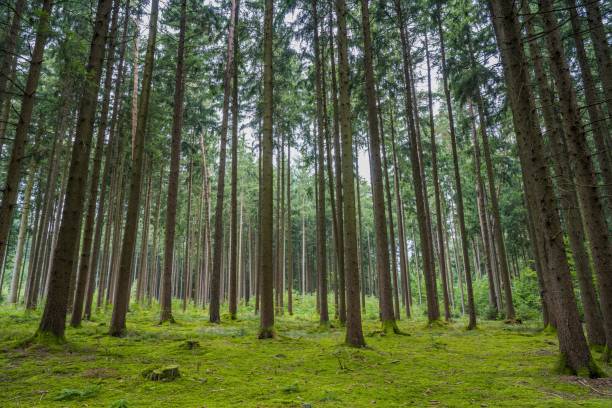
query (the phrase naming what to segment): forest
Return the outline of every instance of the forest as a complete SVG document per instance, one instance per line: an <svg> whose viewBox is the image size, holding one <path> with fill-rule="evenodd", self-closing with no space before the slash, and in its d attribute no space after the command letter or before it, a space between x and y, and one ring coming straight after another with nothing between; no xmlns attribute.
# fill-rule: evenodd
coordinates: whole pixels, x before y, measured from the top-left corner
<svg viewBox="0 0 612 408"><path fill-rule="evenodd" d="M611 407L612 393L612 2L597 0L0 0L0 406L5 407L565 407Z"/></svg>

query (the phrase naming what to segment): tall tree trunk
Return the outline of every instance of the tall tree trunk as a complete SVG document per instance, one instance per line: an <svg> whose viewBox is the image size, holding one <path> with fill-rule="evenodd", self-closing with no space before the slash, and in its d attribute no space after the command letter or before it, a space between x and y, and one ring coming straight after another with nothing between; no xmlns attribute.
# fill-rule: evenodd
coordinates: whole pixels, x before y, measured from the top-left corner
<svg viewBox="0 0 612 408"><path fill-rule="evenodd" d="M397 265L397 250L395 230L392 207L391 192L389 178L389 163L386 150L384 129L383 124L383 119L381 110L380 101L378 101L378 107L377 107L380 126L380 132L382 152L382 162L384 177L384 186L386 202L386 208L389 219L389 250L391 258L391 264L393 303L394 314L397 320L400 320L399 301L398 272Z"/></svg>
<svg viewBox="0 0 612 408"><path fill-rule="evenodd" d="M191 261L190 257L191 237L191 204L193 180L193 161L190 157L188 175L187 211L187 214L185 238L185 257L183 271L183 303L182 307L184 313L190 300L191 288Z"/></svg>
<svg viewBox="0 0 612 408"><path fill-rule="evenodd" d="M317 133L317 191L318 193L316 202L317 236L317 270L320 325L329 325L327 293L326 243L327 238L326 233L325 208L324 140L325 138L324 117L327 113L323 111L323 104L321 68L322 63L320 55L319 36L318 1L314 0L312 2L314 50L316 101Z"/></svg>
<svg viewBox="0 0 612 408"><path fill-rule="evenodd" d="M495 29L504 69L505 80L508 90L521 163L525 173L526 192L530 210L536 213L534 219L545 240L544 245L549 256L545 282L554 302L556 319L566 324L558 324L557 333L563 365L573 372L583 375L597 376L601 374L594 363L581 327L564 246L560 222L555 201L551 180L546 167L541 137L530 87L526 60L523 50L517 13L513 3L502 0L491 0L490 5L492 9L492 23Z"/></svg>
<svg viewBox="0 0 612 408"><path fill-rule="evenodd" d="M85 298L86 285L89 280L88 274L92 271L92 264L90 264L93 236L94 232L96 207L98 203L98 189L102 157L104 150L104 140L108 116L110 101L110 94L112 86L115 47L118 18L120 6L120 1L114 1L109 38L109 44L107 52L106 72L104 81L104 85L102 105L97 132L96 143L92 173L89 183L89 194L86 218L83 233L83 248L80 259L70 325L76 327L80 326L83 314L83 305Z"/></svg>
<svg viewBox="0 0 612 408"><path fill-rule="evenodd" d="M442 28L441 15L441 10L438 11L437 20L438 33L440 42L441 66L449 125L449 129L451 141L451 146L453 161L453 168L455 183L457 214L458 219L462 245L462 251L465 267L466 286L468 299L468 312L469 316L468 329L474 329L476 326L476 312L475 307L468 247L468 240L465 222L465 217L461 179L459 168L459 162L452 104L450 90L448 84L448 75L446 65L446 61L444 41L444 32Z"/></svg>
<svg viewBox="0 0 612 408"><path fill-rule="evenodd" d="M425 32L425 52L427 71L428 106L431 150L432 162L432 169L436 215L436 221L439 257L440 274L442 279L445 320L450 322L451 318L449 295L448 289L449 285L447 277L448 276L445 259L446 250L445 246L443 228L442 197L438 172L437 152L435 131L433 107L433 101L431 81L431 75L430 58L427 35Z"/></svg>
<svg viewBox="0 0 612 408"><path fill-rule="evenodd" d="M481 168L480 147L477 135L475 120L472 106L470 101L469 108L469 112L471 124L474 162L474 169L476 177L476 186L478 213L481 236L485 255L485 267L487 274L488 282L489 304L492 314L497 316L499 309L499 300L495 282L493 250L491 247L490 233L488 225L488 219L485 201L485 194L484 183L482 177Z"/></svg>
<svg viewBox="0 0 612 408"><path fill-rule="evenodd" d="M333 11L330 7L329 20L329 35L328 35L330 51L331 79L331 91L333 114L334 171L335 175L334 183L335 189L336 215L335 213L338 234L337 241L338 252L336 255L337 259L340 297L340 304L339 317L342 324L346 323L346 292L344 270L344 235L343 218L342 171L339 120L339 111L337 91L336 60L335 62L333 25ZM358 249L358 258L361 252ZM361 266L358 261L359 268Z"/></svg>
<svg viewBox="0 0 612 408"><path fill-rule="evenodd" d="M219 148L219 172L217 182L217 199L215 213L215 223L214 244L213 264L211 280L211 293L209 317L210 322L215 323L220 323L221 279L224 235L223 214L223 210L225 183L225 174L228 121L229 105L234 66L234 40L238 9L239 4L239 0L232 0L231 14L227 40L227 55L224 79L224 91Z"/></svg>
<svg viewBox="0 0 612 408"><path fill-rule="evenodd" d="M293 245L292 222L291 191L291 138L289 138L287 142L287 184L286 188L287 190L287 217L286 221L287 229L286 235L287 241L287 261L288 259L287 268L287 293L288 297L287 302L287 306L289 315L293 315L293 267L294 263L293 258Z"/></svg>
<svg viewBox="0 0 612 408"><path fill-rule="evenodd" d="M410 61L407 50L408 43L404 29L405 24L403 12L400 0L394 0L398 23L398 28L400 36L403 60L403 71L405 86L405 96L404 100L405 106L405 113L408 123L408 127L410 138L411 154L410 158L412 169L417 212L421 251L422 256L428 307L428 320L432 322L439 319L440 315L434 279L435 275L435 265L430 243L430 237L427 213L428 211L425 204L423 184L426 181L422 178L417 148L417 132L413 110L413 93L411 88Z"/></svg>
<svg viewBox="0 0 612 408"><path fill-rule="evenodd" d="M30 209L30 204L34 179L35 169L31 165L23 195L23 203L21 211L20 227L19 228L16 253L15 255L13 272L10 287L9 303L15 304L18 300L21 270L22 263L24 258L24 253Z"/></svg>
<svg viewBox="0 0 612 408"><path fill-rule="evenodd" d="M57 242L54 252L45 307L38 331L39 336L52 336L60 339L64 338L65 323L69 291L69 280L75 261L75 246L79 245L80 232L88 170L88 159L90 154L95 112L105 50L105 45L109 22L112 0L99 0L95 21L94 30L87 67L87 82L80 100L76 133L72 150L68 181Z"/></svg>
<svg viewBox="0 0 612 408"><path fill-rule="evenodd" d="M230 234L230 254L231 256L229 268L230 275L229 302L229 313L232 320L236 319L237 315L237 283L239 263L236 255L239 244L237 236L238 225L237 224L237 198L238 176L238 113L239 109L238 100L238 37L237 32L233 36L233 46L232 91L232 113L231 154L232 158L231 169L231 182L230 225L231 229ZM237 30L239 15L239 0L236 0L236 9L233 13L233 18L234 32Z"/></svg>
<svg viewBox="0 0 612 408"><path fill-rule="evenodd" d="M396 211L398 222L398 231L401 279L404 304L406 315L409 318L411 314L411 304L410 299L408 261L406 247L406 238L403 211L403 207L400 189L400 171L398 163L395 136L394 109L392 108L390 113L391 141L393 165L394 183L394 189L396 204Z"/></svg>
<svg viewBox="0 0 612 408"><path fill-rule="evenodd" d="M552 9L552 0L540 0L540 5L543 11L542 20L547 31L546 40L551 56L551 68L558 92L562 121L568 144L570 156L574 171L579 202L583 212L583 217L593 259L594 268L597 274L607 349L606 358L609 359L612 352L612 245L601 199L598 194L597 187L597 182L578 108L575 91L563 50L557 21Z"/></svg>
<svg viewBox="0 0 612 408"><path fill-rule="evenodd" d="M342 156L341 163L342 191L344 242L344 272L345 276L347 316L346 323L346 343L352 346L359 347L365 346L365 341L362 330L360 302L359 267L357 260L358 247L357 242L357 228L356 224L354 178L353 161L353 139L351 124L351 110L349 90L348 37L346 19L348 12L345 0L335 0L338 30L337 36L338 48L339 92L339 116L340 132L342 140Z"/></svg>
<svg viewBox="0 0 612 408"><path fill-rule="evenodd" d="M272 162L273 148L273 33L274 0L265 0L263 52L264 56L263 67L263 114L261 162L261 205L259 238L261 250L259 255L260 261L260 320L259 339L274 338L273 274L272 258L273 246L273 166Z"/></svg>
<svg viewBox="0 0 612 408"><path fill-rule="evenodd" d="M169 322L174 322L172 311L172 268L174 256L177 202L181 145L181 139L183 120L184 82L185 75L184 60L184 48L186 24L186 0L182 0L179 37L179 46L177 52L177 65L175 77L174 109L173 116L170 172L169 172L166 215L164 258L164 264L162 272L162 278L160 300L160 323Z"/></svg>
<svg viewBox="0 0 612 408"><path fill-rule="evenodd" d="M18 122L16 128L5 180L2 190L2 199L0 207L0 266L4 263L14 208L16 204L18 189L20 182L25 149L35 101L37 88L42 68L43 56L46 42L50 33L49 22L53 0L43 0L36 31L36 38L22 98Z"/></svg>
<svg viewBox="0 0 612 408"><path fill-rule="evenodd" d="M565 143L565 137L558 112L554 108L555 99L548 76L543 65L541 50L537 41L531 41L528 43L535 74L537 89L541 101L540 105L543 113L544 122L548 137L548 145L553 164L558 187L558 193L561 199L561 209L566 225L570 246L574 259L583 306L589 343L595 345L605 345L605 334L600 310L593 282L592 272L589 257L585 245L585 236L576 189L573 179L569 155ZM533 18L526 16L525 21L528 36L536 39ZM543 252L534 244L534 251ZM532 235L536 235L534 230Z"/></svg>
<svg viewBox="0 0 612 408"><path fill-rule="evenodd" d="M126 214L126 224L124 230L115 294L114 305L109 332L113 336L122 336L126 328L125 321L129 303L131 283L130 279L138 224L138 216L141 192L144 154L145 132L147 128L149 103L156 41L159 0L153 0L151 4L151 12L149 22L149 36L147 46L138 114L134 154L129 189L128 203Z"/></svg>
<svg viewBox="0 0 612 408"><path fill-rule="evenodd" d="M371 37L368 4L368 0L361 0L361 8L364 48L365 93L367 102L368 124L370 147L372 197L376 238L377 265L379 280L379 296L382 326L384 332L390 331L399 332L395 319L391 282L389 255L389 240L387 234L387 220L385 214L385 203L383 187L383 179L381 157L381 143L379 131L379 124L377 115L375 83L373 68Z"/></svg>

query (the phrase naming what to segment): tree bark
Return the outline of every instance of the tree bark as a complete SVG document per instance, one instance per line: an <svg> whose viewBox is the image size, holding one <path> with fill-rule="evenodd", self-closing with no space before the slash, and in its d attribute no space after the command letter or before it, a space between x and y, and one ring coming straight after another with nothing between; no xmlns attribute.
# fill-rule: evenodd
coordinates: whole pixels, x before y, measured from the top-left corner
<svg viewBox="0 0 612 408"><path fill-rule="evenodd" d="M362 347L366 345L362 330L360 302L359 267L357 263L357 253L358 249L357 240L353 162L353 147L351 123L351 111L349 89L348 36L346 18L348 13L345 0L335 0L338 31L337 35L338 49L339 90L339 120L342 143L341 175L342 179L344 246L344 268L346 291L347 317L345 343L355 347Z"/></svg>
<svg viewBox="0 0 612 408"><path fill-rule="evenodd" d="M379 123L377 115L377 101L373 68L371 37L369 17L368 0L361 0L361 11L364 47L365 92L367 103L368 129L370 144L370 162L373 207L376 241L377 265L379 280L379 296L382 328L384 332L390 331L399 332L395 319L390 271L389 252L389 239L387 233L387 221L385 213L385 208L383 171L381 159L381 140L379 130Z"/></svg>
<svg viewBox="0 0 612 408"><path fill-rule="evenodd" d="M263 71L263 115L262 138L261 169L261 206L259 238L261 247L260 258L260 276L261 280L260 287L260 320L259 339L265 339L274 337L273 274L272 268L273 236L273 166L272 161L273 147L273 32L274 0L265 0L263 54L264 52Z"/></svg>
<svg viewBox="0 0 612 408"><path fill-rule="evenodd" d="M24 253L30 209L30 204L34 179L34 175L35 169L31 165L23 195L23 205L21 211L20 225L18 234L17 247L15 256L13 272L11 280L9 297L8 302L14 304L18 302L19 294L19 289L22 263L24 258Z"/></svg>
<svg viewBox="0 0 612 408"><path fill-rule="evenodd" d="M211 293L209 319L210 323L220 323L221 279L224 235L223 214L223 205L224 201L226 156L229 104L232 82L234 66L234 45L235 25L237 18L239 0L232 0L232 4L227 41L227 57L224 78L224 91L221 128L220 132L219 159L219 172L217 182L217 199L215 213L214 251L210 293Z"/></svg>
<svg viewBox="0 0 612 408"><path fill-rule="evenodd" d="M75 327L80 326L82 320L86 286L89 279L88 273L93 273L90 262L95 222L96 207L98 203L98 189L102 157L104 150L104 140L110 102L110 95L112 84L117 25L120 6L120 1L115 1L112 13L108 47L102 104L97 133L92 174L89 183L89 194L85 225L82 233L83 237L82 251L78 268L78 272L70 326Z"/></svg>
<svg viewBox="0 0 612 408"><path fill-rule="evenodd" d="M447 273L445 258L446 249L445 246L443 228L442 199L440 188L440 183L438 173L437 151L434 120L432 91L431 82L431 76L430 59L427 34L425 34L425 54L427 70L428 102L429 123L430 133L431 154L432 158L432 169L436 215L437 236L438 242L439 258L440 274L442 279L444 307L445 313L445 320L450 321L451 317Z"/></svg>
<svg viewBox="0 0 612 408"><path fill-rule="evenodd" d="M394 0L395 7L400 35L403 61L404 88L405 96L404 100L405 106L405 115L407 119L410 138L411 154L410 158L412 170L417 212L421 251L422 256L428 307L428 320L431 322L438 320L440 315L434 279L435 275L435 266L430 243L430 237L427 212L429 212L425 204L423 182L417 149L417 133L413 111L413 95L411 87L410 64L410 60L407 51L408 44L404 28L405 24L401 2L398 0Z"/></svg>
<svg viewBox="0 0 612 408"><path fill-rule="evenodd" d="M46 42L50 33L49 22L53 0L43 0L36 31L36 37L21 103L21 107L13 141L13 145L7 169L5 181L2 190L2 199L0 207L0 266L4 263L14 208L16 204L18 189L20 182L25 149L35 101L38 84L42 68L43 56Z"/></svg>
<svg viewBox="0 0 612 408"><path fill-rule="evenodd" d="M542 56L538 41L533 40L528 43L536 81L544 122L548 137L548 144L558 187L561 209L566 225L570 246L573 256L584 310L588 340L591 345L605 345L605 334L600 310L593 282L592 272L589 257L585 245L585 235L575 186L570 165L569 154L565 145L565 137L558 112L554 108L555 98L551 88L549 78L543 66ZM528 36L536 39L533 18L525 17L525 23ZM534 250L539 253L544 251L534 244ZM542 259L546 259L543 254L539 254Z"/></svg>
<svg viewBox="0 0 612 408"><path fill-rule="evenodd" d="M57 242L50 271L46 303L37 334L41 336L50 336L60 339L64 339L65 324L68 301L69 280L75 259L74 254L80 232L81 220L83 211L88 170L88 160L91 147L94 119L105 51L105 46L112 3L112 0L99 0L97 9L89 58L86 68L87 81L80 100L76 132L72 150L68 181Z"/></svg>
<svg viewBox="0 0 612 408"><path fill-rule="evenodd" d="M468 300L468 314L469 316L468 329L474 329L476 326L476 313L472 283L472 279L469 258L468 240L465 222L465 215L463 199L463 194L459 164L456 136L453 112L450 90L448 84L448 77L444 41L444 33L441 20L441 10L438 10L437 19L438 34L440 41L440 47L441 67L448 119L453 161L453 167L456 195L455 200L457 207L457 215L458 219L462 245L462 251L465 268L466 287Z"/></svg>
<svg viewBox="0 0 612 408"><path fill-rule="evenodd" d="M157 29L159 0L152 0L151 5L151 11L149 23L149 35L145 60L139 106L135 143L134 156L130 181L126 220L121 248L114 300L114 305L109 332L113 336L122 336L125 332L126 326L125 321L128 308L131 283L130 279L138 224L138 216L141 192L144 154L145 132L147 128L149 102L151 90L152 75L154 60Z"/></svg>
<svg viewBox="0 0 612 408"><path fill-rule="evenodd" d="M521 163L525 173L526 193L530 210L537 212L533 218L542 234L549 259L545 282L555 303L555 317L566 324L558 324L557 333L563 365L571 371L583 375L598 376L600 373L593 361L580 323L571 281L552 184L545 163L541 137L536 116L526 68L527 63L523 50L517 13L513 3L502 0L490 0L492 23L495 29L503 66L505 78L512 110Z"/></svg>
<svg viewBox="0 0 612 408"><path fill-rule="evenodd" d="M569 69L563 50L557 21L553 12L551 0L540 0L540 6L543 12L542 18L544 26L547 31L546 40L551 57L551 69L558 91L562 122L568 145L576 182L577 191L593 259L594 268L597 275L600 294L601 308L606 336L607 356L608 360L612 351L612 247L601 198L598 196L597 182L578 108L575 90L570 76Z"/></svg>

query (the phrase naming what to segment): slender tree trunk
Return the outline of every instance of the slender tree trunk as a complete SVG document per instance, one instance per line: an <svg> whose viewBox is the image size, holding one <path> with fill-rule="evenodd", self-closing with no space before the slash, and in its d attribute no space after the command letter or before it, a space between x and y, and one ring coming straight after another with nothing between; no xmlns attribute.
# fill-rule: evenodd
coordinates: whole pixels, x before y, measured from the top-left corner
<svg viewBox="0 0 612 408"><path fill-rule="evenodd" d="M344 270L344 242L343 217L342 172L340 137L339 120L339 106L338 106L336 65L334 49L333 20L333 10L330 8L329 19L329 34L330 60L331 70L330 74L331 78L331 91L333 114L334 171L335 175L334 183L335 189L336 215L335 213L338 234L337 241L338 254L336 254L337 258L340 298L340 304L339 317L342 324L346 323L346 292ZM358 257L360 256L360 252L358 248ZM361 268L359 261L357 265Z"/></svg>
<svg viewBox="0 0 612 408"><path fill-rule="evenodd" d="M446 249L444 239L443 226L442 201L442 197L438 172L437 152L434 120L432 91L431 82L431 76L430 59L427 34L425 34L425 53L427 69L428 105L430 136L432 163L432 169L436 215L436 221L439 257L440 274L442 279L445 320L450 322L451 316L449 295L448 286L447 271L445 259Z"/></svg>
<svg viewBox="0 0 612 408"><path fill-rule="evenodd" d="M30 215L30 204L34 180L35 169L31 165L23 195L23 203L21 211L20 225L18 234L17 247L14 261L14 265L8 302L14 304L18 302L21 270L22 263L24 258L24 252L26 241L29 213Z"/></svg>
<svg viewBox="0 0 612 408"><path fill-rule="evenodd" d="M239 4L239 0L232 0L232 4L227 41L227 55L224 79L224 91L220 137L219 158L219 172L217 182L217 198L215 214L214 252L213 257L213 264L211 280L211 293L209 317L210 322L215 323L220 323L221 279L224 235L223 214L223 210L225 183L225 174L227 139L229 104L234 66L234 40L238 9Z"/></svg>
<svg viewBox="0 0 612 408"><path fill-rule="evenodd" d="M287 218L286 222L287 228L286 236L287 240L287 295L288 293L287 306L289 315L293 315L293 267L294 263L293 258L293 245L292 222L291 191L291 148L290 137L287 144Z"/></svg>
<svg viewBox="0 0 612 408"><path fill-rule="evenodd" d="M393 304L394 314L397 320L400 320L399 301L398 270L397 265L397 250L395 230L392 207L391 192L389 178L389 163L386 150L385 139L382 114L380 105L380 101L378 101L378 114L380 126L380 131L382 152L382 156L384 177L384 188L386 197L386 209L389 216L389 250L391 258L391 266L393 298Z"/></svg>
<svg viewBox="0 0 612 408"><path fill-rule="evenodd" d="M441 9L437 16L437 24L440 43L440 48L443 82L449 125L449 129L451 140L451 146L453 161L453 168L455 183L457 214L462 244L462 251L465 267L466 286L468 299L468 312L469 316L468 329L474 329L476 326L476 314L472 284L472 279L469 259L468 240L466 229L462 186L460 172L453 112L450 90L448 84L448 75L446 65L446 61L444 41L444 33L441 20Z"/></svg>
<svg viewBox="0 0 612 408"><path fill-rule="evenodd" d="M230 225L231 229L230 234L230 256L231 256L229 268L230 275L229 296L229 313L232 320L236 319L237 315L237 283L239 262L236 256L238 246L240 245L237 236L238 225L237 224L237 198L238 176L238 113L239 109L238 100L238 66L237 62L238 54L238 34L235 32L233 36L233 48L232 89L232 114L231 153L232 157L231 170L231 196L230 200L231 218ZM239 0L236 0L236 9L233 13L233 19L234 31L238 31L237 30L239 15Z"/></svg>
<svg viewBox="0 0 612 408"><path fill-rule="evenodd" d="M179 37L179 47L177 53L177 65L175 77L174 109L173 116L171 154L170 172L169 172L166 214L165 241L160 301L160 323L169 322L174 322L172 311L172 268L174 257L176 218L181 144L181 139L183 120L184 82L185 75L184 60L184 49L186 22L186 0L181 1L181 13Z"/></svg>
<svg viewBox="0 0 612 408"><path fill-rule="evenodd" d="M400 268L402 288L403 297L406 316L409 318L411 314L410 305L409 276L407 255L406 248L406 238L404 225L403 208L400 189L400 178L395 137L394 109L391 109L390 117L391 133L391 141L393 165L394 183L394 189L396 204L396 211L398 222L399 254L400 260Z"/></svg>
<svg viewBox="0 0 612 408"><path fill-rule="evenodd" d="M381 161L381 141L377 113L375 83L373 67L373 63L369 15L368 0L361 0L361 9L363 33L364 49L365 91L367 101L368 127L370 143L371 176L373 208L376 237L377 266L379 279L379 295L382 327L384 332L391 330L397 334L398 330L394 313L389 260L389 240L387 234L387 220L385 214L385 203L383 187L383 169Z"/></svg>
<svg viewBox="0 0 612 408"><path fill-rule="evenodd" d="M264 52L263 77L263 114L261 168L261 201L260 226L259 237L261 250L260 255L260 276L261 280L260 289L260 321L259 338L264 339L274 337L274 320L272 258L273 240L273 166L272 162L273 146L273 21L274 12L273 7L274 0L265 0L263 54Z"/></svg>
<svg viewBox="0 0 612 408"><path fill-rule="evenodd" d="M411 153L411 162L416 203L421 250L423 261L423 267L428 306L428 320L432 322L439 319L439 308L436 291L434 278L435 274L435 265L429 241L430 237L427 213L428 211L425 204L423 184L425 182L422 178L418 154L417 137L417 132L413 110L413 95L411 87L410 64L410 60L407 51L408 44L404 28L405 24L402 7L399 0L394 0L398 23L402 48L403 64L403 70L405 86L405 114L408 121L408 125L410 137Z"/></svg>
<svg viewBox="0 0 612 408"><path fill-rule="evenodd" d="M151 88L157 30L159 0L153 0L151 4L151 12L149 22L149 35L145 60L139 106L132 172L130 180L128 204L126 214L126 224L124 230L115 294L114 305L109 332L113 336L122 336L126 328L125 321L129 303L130 287L130 280L138 223L138 216L141 192L144 154L145 132L147 128L149 103Z"/></svg>
<svg viewBox="0 0 612 408"><path fill-rule="evenodd" d="M319 31L318 4L317 0L312 0L313 26L315 65L316 111L317 123L317 191L318 193L316 202L317 236L317 270L320 325L329 325L327 293L326 243L325 199L324 150L325 131L324 126L324 117L327 113L323 111L323 102L321 68L321 62L319 42Z"/></svg>
<svg viewBox="0 0 612 408"><path fill-rule="evenodd" d="M191 203L193 179L193 160L190 158L189 164L188 177L187 213L187 217L185 239L185 256L183 272L183 303L182 308L184 313L190 300L191 288L191 262L190 258L191 236L191 224L192 220L191 213Z"/></svg>
<svg viewBox="0 0 612 408"><path fill-rule="evenodd" d="M353 159L353 138L351 126L351 110L349 90L348 37L346 19L348 12L345 0L335 0L338 31L337 35L338 51L339 91L339 115L340 133L342 140L342 156L341 163L342 191L344 242L344 268L346 291L346 299L347 313L345 342L351 346L360 347L366 346L362 330L360 302L359 267L357 260L358 247L357 242L357 229L356 222Z"/></svg>

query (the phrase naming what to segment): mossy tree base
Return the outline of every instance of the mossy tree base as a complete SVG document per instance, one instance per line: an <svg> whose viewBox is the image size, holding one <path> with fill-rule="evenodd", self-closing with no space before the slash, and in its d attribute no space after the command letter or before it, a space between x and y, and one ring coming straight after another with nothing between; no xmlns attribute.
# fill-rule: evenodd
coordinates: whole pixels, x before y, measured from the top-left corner
<svg viewBox="0 0 612 408"><path fill-rule="evenodd" d="M270 327L272 328L260 328L258 336L258 339L274 339L276 336L274 329L274 328Z"/></svg>
<svg viewBox="0 0 612 408"><path fill-rule="evenodd" d="M588 378L602 378L607 376L605 372L598 366L592 358L586 366L578 368L577 369L570 366L565 356L561 355L559 358L556 369L559 374L566 375L575 375L579 377Z"/></svg>

